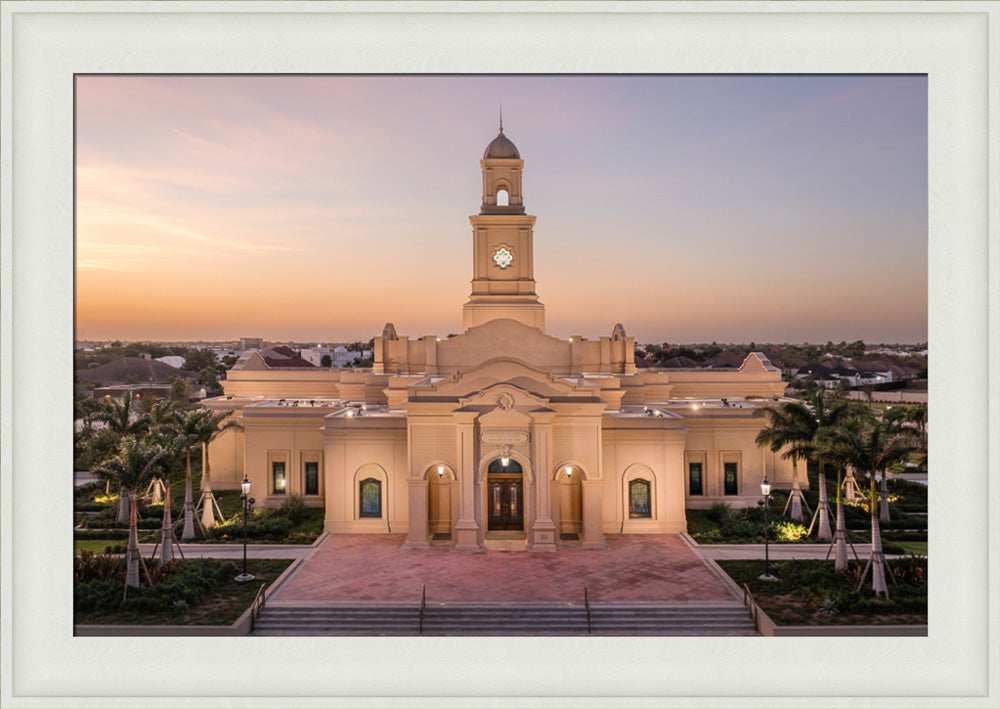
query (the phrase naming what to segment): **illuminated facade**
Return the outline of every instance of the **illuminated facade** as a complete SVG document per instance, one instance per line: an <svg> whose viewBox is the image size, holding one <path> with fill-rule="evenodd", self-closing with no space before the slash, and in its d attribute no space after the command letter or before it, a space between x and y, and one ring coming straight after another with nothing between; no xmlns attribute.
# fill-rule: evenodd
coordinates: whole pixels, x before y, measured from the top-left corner
<svg viewBox="0 0 1000 709"><path fill-rule="evenodd" d="M210 449L213 485L234 488L246 472L259 502L275 506L294 494L325 510L326 530L334 533L405 532L407 546L449 545L458 550L501 548L554 551L564 544L603 549L607 533L676 533L686 530L685 509L725 501L736 507L756 504L763 474L780 486L791 486L792 464L753 442L765 420L753 413L785 392L779 371L760 353L751 353L737 370L636 370L633 340L618 323L606 337L560 339L545 334L545 308L537 297L533 266L533 217L525 212L522 191L523 160L501 129L482 158L483 196L479 214L472 216L472 289L463 309L464 333L448 339L399 337L390 323L375 341L372 369L272 369L255 350L243 356L228 374L223 396L204 402L214 409L232 409L244 428L221 436Z"/></svg>

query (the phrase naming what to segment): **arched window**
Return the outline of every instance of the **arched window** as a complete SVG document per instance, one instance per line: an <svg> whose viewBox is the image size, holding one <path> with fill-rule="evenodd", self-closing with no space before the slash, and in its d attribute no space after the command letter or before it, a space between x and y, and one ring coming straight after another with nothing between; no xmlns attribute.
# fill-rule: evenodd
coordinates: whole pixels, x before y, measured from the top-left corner
<svg viewBox="0 0 1000 709"><path fill-rule="evenodd" d="M651 485L649 481L644 479L636 479L629 482L629 518L651 518L651 506L650 502L651 494Z"/></svg>
<svg viewBox="0 0 1000 709"><path fill-rule="evenodd" d="M500 188L497 192L497 198L496 202L498 206L509 206L509 194L506 188Z"/></svg>
<svg viewBox="0 0 1000 709"><path fill-rule="evenodd" d="M359 498L360 504L359 517L364 518L380 518L382 514L381 487L381 481L374 478L367 478L359 482Z"/></svg>
<svg viewBox="0 0 1000 709"><path fill-rule="evenodd" d="M491 462L488 468L488 475L522 475L523 471L521 466L516 460L510 459L507 460L507 465L503 465L503 458L497 458Z"/></svg>

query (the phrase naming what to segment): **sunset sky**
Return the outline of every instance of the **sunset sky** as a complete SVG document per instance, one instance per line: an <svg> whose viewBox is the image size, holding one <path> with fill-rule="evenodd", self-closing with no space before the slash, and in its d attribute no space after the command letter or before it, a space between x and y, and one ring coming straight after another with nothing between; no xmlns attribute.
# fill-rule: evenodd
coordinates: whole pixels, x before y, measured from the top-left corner
<svg viewBox="0 0 1000 709"><path fill-rule="evenodd" d="M247 336L320 343L369 339L391 320L402 336L461 332L461 307L470 292L472 239L468 215L478 213L482 187L479 159L497 132L498 104L503 103L504 131L525 159L523 190L527 213L535 215L535 276L550 335L608 336L617 321L640 342L915 342L927 339L927 81L923 76L410 76L81 76L76 78L76 339L224 340Z"/></svg>

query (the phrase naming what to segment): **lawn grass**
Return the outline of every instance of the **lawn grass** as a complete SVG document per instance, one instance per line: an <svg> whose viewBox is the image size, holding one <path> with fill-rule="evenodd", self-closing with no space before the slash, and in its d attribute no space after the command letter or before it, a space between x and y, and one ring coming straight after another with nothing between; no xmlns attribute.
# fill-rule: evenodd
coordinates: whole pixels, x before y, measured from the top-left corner
<svg viewBox="0 0 1000 709"><path fill-rule="evenodd" d="M927 556L928 543L925 541L895 541L891 544L902 548L905 554L921 556Z"/></svg>
<svg viewBox="0 0 1000 709"><path fill-rule="evenodd" d="M104 599L94 607L85 611L76 610L74 623L79 624L105 624L230 625L250 606L262 583L269 587L291 563L291 559L247 559L247 570L256 577L253 581L235 582L235 575L243 569L241 565L229 560L205 559L192 559L178 562L180 566L187 564L209 569L209 573L221 579L197 601L189 603L179 598L171 602L167 608L148 609L161 602L159 592L166 587L166 580L147 588L129 590L129 600L123 603L121 592L124 588L124 564L120 575L108 581L91 581L90 584L103 584L113 589L114 593L94 593ZM157 584L163 584L159 590Z"/></svg>
<svg viewBox="0 0 1000 709"><path fill-rule="evenodd" d="M890 561L898 586L888 579L889 597L876 597L871 588L871 571L857 591L866 559L850 562L846 574L834 572L833 561L807 560L771 562L770 571L778 581L763 581L758 578L764 571L764 560L741 561L721 560L716 563L739 585L746 584L760 607L779 625L842 625L927 624L927 560L912 557Z"/></svg>
<svg viewBox="0 0 1000 709"><path fill-rule="evenodd" d="M74 554L78 554L83 550L91 551L97 554L104 553L106 548L126 544L128 540L118 539L74 539Z"/></svg>

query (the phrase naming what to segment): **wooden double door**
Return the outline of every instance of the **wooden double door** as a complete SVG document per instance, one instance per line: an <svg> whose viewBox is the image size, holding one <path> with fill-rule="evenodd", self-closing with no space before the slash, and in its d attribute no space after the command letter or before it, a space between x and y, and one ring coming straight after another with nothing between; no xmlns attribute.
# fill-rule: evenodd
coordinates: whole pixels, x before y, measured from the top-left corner
<svg viewBox="0 0 1000 709"><path fill-rule="evenodd" d="M524 530L523 508L524 489L522 477L511 477L489 476L487 487L487 504L488 530Z"/></svg>

